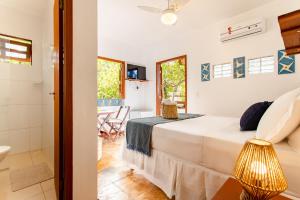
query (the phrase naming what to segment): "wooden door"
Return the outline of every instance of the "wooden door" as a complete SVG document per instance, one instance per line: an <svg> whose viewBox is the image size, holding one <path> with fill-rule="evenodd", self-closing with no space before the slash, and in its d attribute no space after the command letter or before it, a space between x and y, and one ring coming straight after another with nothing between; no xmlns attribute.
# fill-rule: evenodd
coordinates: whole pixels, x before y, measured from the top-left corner
<svg viewBox="0 0 300 200"><path fill-rule="evenodd" d="M161 115L161 103L163 99L162 98L162 86L161 88L162 84L161 82L162 80L161 67L161 63L159 62L157 63L156 64L156 115Z"/></svg>
<svg viewBox="0 0 300 200"><path fill-rule="evenodd" d="M60 178L60 94L60 77L60 72L59 74L60 68L59 59L57 58L54 65L54 178L55 186L57 197L59 200ZM53 50L57 57L59 56L60 48L60 31L59 20L60 22L59 0L55 0L54 5L54 11L53 9L54 17L54 50Z"/></svg>
<svg viewBox="0 0 300 200"><path fill-rule="evenodd" d="M187 112L187 55L177 57L173 58L162 61L156 63L156 113L157 115L161 115L161 104L162 100L168 98L164 91L165 85L164 77L162 67L165 63L180 62L183 66L183 80L181 81L184 86L184 90L182 95L178 99L174 98L174 93L173 96L172 100L176 101L178 106L178 109L183 110L185 111L183 112ZM175 84L174 87L178 87L179 86Z"/></svg>

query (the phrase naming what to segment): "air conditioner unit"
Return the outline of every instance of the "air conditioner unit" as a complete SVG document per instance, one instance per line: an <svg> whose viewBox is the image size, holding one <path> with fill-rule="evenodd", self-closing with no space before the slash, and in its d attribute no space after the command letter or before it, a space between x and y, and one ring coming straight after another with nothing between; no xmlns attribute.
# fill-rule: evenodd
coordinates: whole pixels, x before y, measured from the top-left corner
<svg viewBox="0 0 300 200"><path fill-rule="evenodd" d="M260 19L258 20L254 20L247 22L242 23L237 25L232 25L234 26L229 25L225 28L223 30L220 35L220 38L221 42L227 42L233 40L242 38L259 34L264 33L266 30L266 23L264 19Z"/></svg>

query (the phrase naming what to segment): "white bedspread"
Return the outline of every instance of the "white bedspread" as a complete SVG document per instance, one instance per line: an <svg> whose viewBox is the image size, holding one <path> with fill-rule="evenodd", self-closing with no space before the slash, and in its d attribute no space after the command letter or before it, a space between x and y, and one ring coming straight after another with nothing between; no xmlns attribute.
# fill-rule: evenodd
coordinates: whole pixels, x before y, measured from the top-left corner
<svg viewBox="0 0 300 200"><path fill-rule="evenodd" d="M185 160L190 161L196 164L208 167L214 169L221 167L218 171L229 174L232 172L232 166L245 141L255 136L255 132L240 132L238 119L234 118L230 118L210 116L204 116L198 118L163 124L158 125L153 128L152 141L152 148L172 155ZM222 165L218 167L218 163L222 163Z"/></svg>
<svg viewBox="0 0 300 200"><path fill-rule="evenodd" d="M203 116L203 117L164 124L157 125L153 128L152 141L153 155L151 158L125 149L124 159L128 162L135 165L139 169L144 170L144 174L150 180L163 189L169 196L173 193L176 193L176 199L183 199L179 197L193 192L197 196L189 199L204 199L200 197L206 194L206 198L211 197L218 188L216 187L221 185L232 173L236 159L245 141L255 136L255 132L241 132L239 129L239 118L233 118L210 116ZM275 145L276 150L289 184L288 193L300 197L300 154L294 152L286 142ZM203 180L203 188L204 192L197 192L198 182ZM189 186L190 183L196 184L195 190ZM197 180L193 181L192 176ZM189 192L182 192L187 189Z"/></svg>

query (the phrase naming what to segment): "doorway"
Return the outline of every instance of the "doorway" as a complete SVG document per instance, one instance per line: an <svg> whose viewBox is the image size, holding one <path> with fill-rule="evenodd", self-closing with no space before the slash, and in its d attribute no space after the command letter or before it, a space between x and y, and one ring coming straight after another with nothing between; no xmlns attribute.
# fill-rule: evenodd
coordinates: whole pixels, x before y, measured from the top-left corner
<svg viewBox="0 0 300 200"><path fill-rule="evenodd" d="M156 114L159 115L161 114L161 102L164 100L169 100L173 101L177 103L178 113L187 113L187 55L177 57L161 61L156 63Z"/></svg>

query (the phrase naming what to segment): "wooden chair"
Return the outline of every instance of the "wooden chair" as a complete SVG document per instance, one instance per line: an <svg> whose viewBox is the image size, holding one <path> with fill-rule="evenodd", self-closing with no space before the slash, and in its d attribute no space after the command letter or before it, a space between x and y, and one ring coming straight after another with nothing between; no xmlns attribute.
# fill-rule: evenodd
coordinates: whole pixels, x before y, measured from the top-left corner
<svg viewBox="0 0 300 200"><path fill-rule="evenodd" d="M117 138L117 136L121 135L123 127L125 126L127 117L130 111L130 106L120 106L120 107L117 113L115 118L109 118L106 122L110 128L109 132L107 133L110 135L115 134Z"/></svg>

